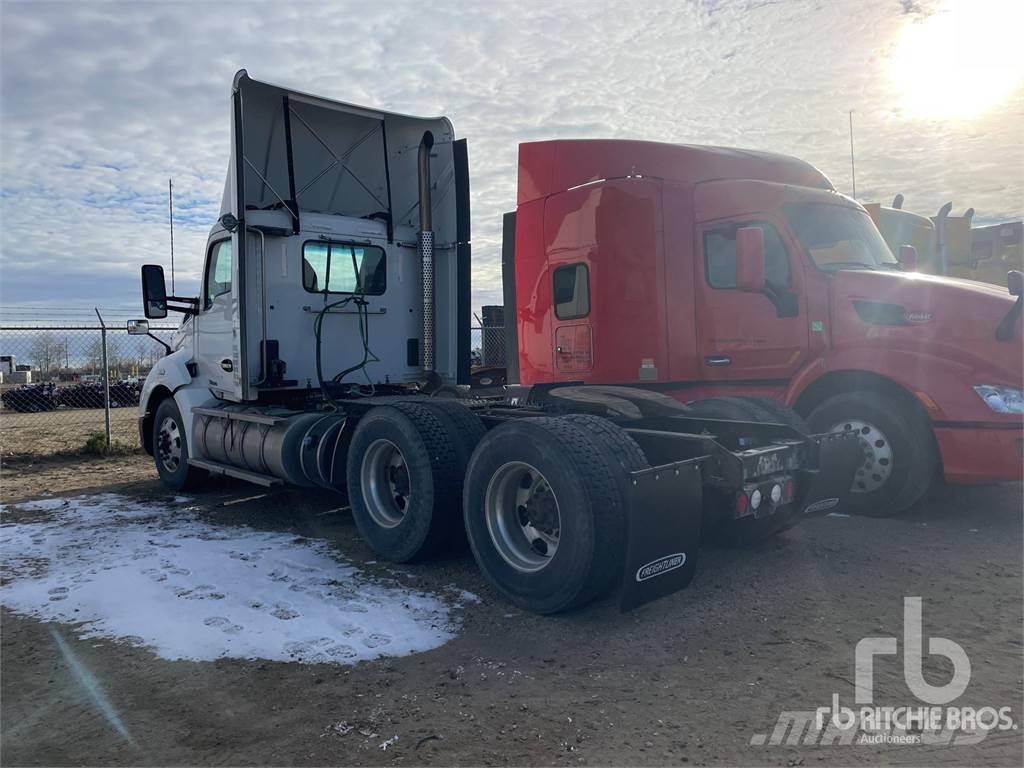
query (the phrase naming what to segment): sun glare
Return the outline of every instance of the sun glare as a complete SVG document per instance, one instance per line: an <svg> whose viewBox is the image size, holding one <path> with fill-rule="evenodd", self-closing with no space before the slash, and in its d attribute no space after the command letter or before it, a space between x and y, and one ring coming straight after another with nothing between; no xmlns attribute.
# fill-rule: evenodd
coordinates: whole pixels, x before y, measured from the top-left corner
<svg viewBox="0 0 1024 768"><path fill-rule="evenodd" d="M1019 98L1024 81L1024 57L1021 52L1020 32L1024 21L1024 3L1019 0L963 0L949 3L937 12L906 27L898 42L892 62L892 77L900 93L903 107L912 115L931 118L970 119L1012 98Z"/></svg>

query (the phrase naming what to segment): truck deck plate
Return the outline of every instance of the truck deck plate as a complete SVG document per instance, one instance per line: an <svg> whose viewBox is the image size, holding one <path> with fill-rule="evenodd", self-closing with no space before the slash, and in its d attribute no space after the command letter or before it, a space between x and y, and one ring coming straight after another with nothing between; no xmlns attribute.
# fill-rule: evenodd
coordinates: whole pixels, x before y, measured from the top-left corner
<svg viewBox="0 0 1024 768"><path fill-rule="evenodd" d="M267 487L283 485L283 481L279 478L242 469L229 465L203 459L189 458L189 465L205 470L213 474L219 474L242 479L255 484Z"/></svg>

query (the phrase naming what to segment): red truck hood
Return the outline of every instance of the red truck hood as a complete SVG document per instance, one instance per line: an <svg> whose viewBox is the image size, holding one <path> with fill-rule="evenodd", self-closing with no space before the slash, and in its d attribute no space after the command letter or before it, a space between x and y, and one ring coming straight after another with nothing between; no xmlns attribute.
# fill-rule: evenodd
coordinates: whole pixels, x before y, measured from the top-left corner
<svg viewBox="0 0 1024 768"><path fill-rule="evenodd" d="M880 344L918 354L931 354L962 365L977 374L993 380L985 383L1020 385L1023 367L1021 319L1017 320L1014 340L998 341L995 336L997 327L1016 301L1005 288L972 281L914 273L851 270L834 273L832 282L833 302L833 336L835 344Z"/></svg>

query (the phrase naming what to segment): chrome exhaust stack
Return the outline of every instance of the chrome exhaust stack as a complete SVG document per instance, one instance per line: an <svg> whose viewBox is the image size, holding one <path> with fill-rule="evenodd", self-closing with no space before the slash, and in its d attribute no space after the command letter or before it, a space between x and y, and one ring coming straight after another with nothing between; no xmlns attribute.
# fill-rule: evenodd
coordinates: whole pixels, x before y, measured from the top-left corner
<svg viewBox="0 0 1024 768"><path fill-rule="evenodd" d="M418 175L420 226L418 241L422 273L422 368L425 375L434 372L435 363L434 237L432 225L430 154L435 139L429 130L423 134L418 153Z"/></svg>

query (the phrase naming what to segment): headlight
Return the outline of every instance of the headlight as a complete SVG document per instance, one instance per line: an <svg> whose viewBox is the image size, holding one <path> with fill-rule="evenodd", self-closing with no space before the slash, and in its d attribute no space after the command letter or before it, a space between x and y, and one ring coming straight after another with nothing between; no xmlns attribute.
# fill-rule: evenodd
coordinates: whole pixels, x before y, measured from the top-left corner
<svg viewBox="0 0 1024 768"><path fill-rule="evenodd" d="M973 387L974 391L982 398L991 410L999 413L1016 414L1024 414L1024 394L1022 390L1009 387L993 385L978 385Z"/></svg>

